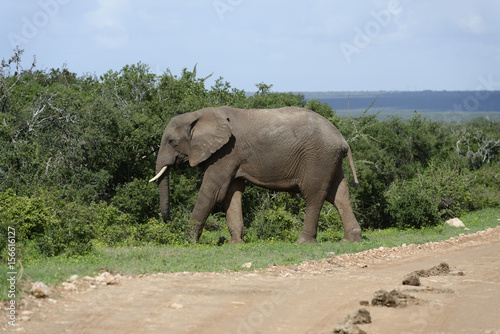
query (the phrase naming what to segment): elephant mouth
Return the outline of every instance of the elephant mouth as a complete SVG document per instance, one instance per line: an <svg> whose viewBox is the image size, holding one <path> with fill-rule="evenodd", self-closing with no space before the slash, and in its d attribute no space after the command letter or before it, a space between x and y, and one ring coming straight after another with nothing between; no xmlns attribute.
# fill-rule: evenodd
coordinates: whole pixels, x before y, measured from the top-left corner
<svg viewBox="0 0 500 334"><path fill-rule="evenodd" d="M164 166L153 178L149 180L149 182L153 182L157 180L164 174L168 167L169 166Z"/></svg>

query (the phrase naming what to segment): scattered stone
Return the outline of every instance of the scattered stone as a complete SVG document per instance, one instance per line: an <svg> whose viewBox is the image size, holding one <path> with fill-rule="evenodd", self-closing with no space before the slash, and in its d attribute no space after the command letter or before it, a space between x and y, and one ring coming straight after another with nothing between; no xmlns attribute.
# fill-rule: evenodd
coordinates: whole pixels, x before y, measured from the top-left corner
<svg viewBox="0 0 500 334"><path fill-rule="evenodd" d="M426 287L422 289L406 289L403 291L408 292L427 293L441 294L446 293L454 293L454 290L449 288L440 288Z"/></svg>
<svg viewBox="0 0 500 334"><path fill-rule="evenodd" d="M363 263L361 263L359 264L358 265L359 268L364 268L368 267L368 265Z"/></svg>
<svg viewBox="0 0 500 334"><path fill-rule="evenodd" d="M353 322L351 323L355 325L360 324L367 324L371 323L371 317L369 311L364 308L363 308L351 314L347 317L348 321Z"/></svg>
<svg viewBox="0 0 500 334"><path fill-rule="evenodd" d="M396 301L393 295L392 295L388 292L385 290L379 290L374 293L374 296L371 302L372 306L396 307Z"/></svg>
<svg viewBox="0 0 500 334"><path fill-rule="evenodd" d="M69 277L68 281L74 283L77 279L78 281L79 276L77 275L73 275Z"/></svg>
<svg viewBox="0 0 500 334"><path fill-rule="evenodd" d="M83 281L90 282L95 282L96 279L94 277L86 276L82 278Z"/></svg>
<svg viewBox="0 0 500 334"><path fill-rule="evenodd" d="M32 285L31 292L35 297L39 298L43 298L48 297L51 293L51 291L47 285L46 285L42 282L38 281Z"/></svg>
<svg viewBox="0 0 500 334"><path fill-rule="evenodd" d="M414 297L399 291L393 290L390 293L385 290L379 290L374 293L374 297L371 302L372 306L381 306L398 308L399 307L405 307L411 304L418 304L418 300Z"/></svg>
<svg viewBox="0 0 500 334"><path fill-rule="evenodd" d="M62 285L64 290L69 291L76 291L77 289L76 285L73 283L63 282Z"/></svg>
<svg viewBox="0 0 500 334"><path fill-rule="evenodd" d="M248 268L248 269L252 267L252 262L249 262L244 264L240 267L244 268Z"/></svg>
<svg viewBox="0 0 500 334"><path fill-rule="evenodd" d="M174 303L170 305L170 308L180 310L178 309L182 309L184 306L182 304Z"/></svg>
<svg viewBox="0 0 500 334"><path fill-rule="evenodd" d="M402 283L404 285L416 286L420 286L421 284L419 276L415 273L412 273L404 279Z"/></svg>
<svg viewBox="0 0 500 334"><path fill-rule="evenodd" d="M367 333L355 325L362 324L367 324L371 323L371 318L370 313L365 309L363 308L349 315L342 321L341 320L340 326L334 329L333 333L340 334L365 334Z"/></svg>
<svg viewBox="0 0 500 334"><path fill-rule="evenodd" d="M419 277L426 277L435 276L446 275L450 273L450 268L448 264L444 262L427 270L422 270L416 271L410 274L410 275L415 274Z"/></svg>
<svg viewBox="0 0 500 334"><path fill-rule="evenodd" d="M358 327L359 326L354 325L350 326L344 325L340 327L335 329L334 329L333 333L336 334L366 334L366 332Z"/></svg>
<svg viewBox="0 0 500 334"><path fill-rule="evenodd" d="M363 300L359 302L361 306L369 306L370 304L371 303L367 300Z"/></svg>
<svg viewBox="0 0 500 334"><path fill-rule="evenodd" d="M448 220L444 223L447 225L455 227L465 227L464 223L459 219L457 218L453 218Z"/></svg>
<svg viewBox="0 0 500 334"><path fill-rule="evenodd" d="M103 272L100 274L95 279L95 281L103 285L114 285L119 284L120 278L120 276L118 275L112 275L111 273L107 272Z"/></svg>

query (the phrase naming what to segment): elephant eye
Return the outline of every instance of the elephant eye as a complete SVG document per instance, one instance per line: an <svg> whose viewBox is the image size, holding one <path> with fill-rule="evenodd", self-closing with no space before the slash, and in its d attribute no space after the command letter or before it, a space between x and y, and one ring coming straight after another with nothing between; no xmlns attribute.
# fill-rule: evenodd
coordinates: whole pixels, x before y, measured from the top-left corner
<svg viewBox="0 0 500 334"><path fill-rule="evenodd" d="M174 147L178 146L176 145L174 140L170 139L167 141L168 145L169 145L173 147Z"/></svg>

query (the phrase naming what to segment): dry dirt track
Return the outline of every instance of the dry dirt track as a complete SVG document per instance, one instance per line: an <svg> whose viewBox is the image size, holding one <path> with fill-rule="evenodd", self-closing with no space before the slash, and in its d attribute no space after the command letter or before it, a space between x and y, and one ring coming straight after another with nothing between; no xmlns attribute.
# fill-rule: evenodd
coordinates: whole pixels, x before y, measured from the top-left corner
<svg viewBox="0 0 500 334"><path fill-rule="evenodd" d="M29 321L21 321L20 325L25 333L293 333L331 333L341 319L360 308L360 300L371 300L374 292L380 289L405 291L421 300L419 304L401 308L366 306L372 317L372 323L358 326L368 333L500 333L500 227L486 231L439 243L370 251L358 255L338 257L294 267L274 267L258 272L247 272L220 274L210 273L181 273L129 278L124 277L118 285L102 286L83 292L62 293L55 302L43 301L37 312L36 301L31 301L31 308L36 311ZM454 273L463 272L464 276L452 275L421 278L422 287L403 286L401 282L408 273L437 265L446 261Z"/></svg>

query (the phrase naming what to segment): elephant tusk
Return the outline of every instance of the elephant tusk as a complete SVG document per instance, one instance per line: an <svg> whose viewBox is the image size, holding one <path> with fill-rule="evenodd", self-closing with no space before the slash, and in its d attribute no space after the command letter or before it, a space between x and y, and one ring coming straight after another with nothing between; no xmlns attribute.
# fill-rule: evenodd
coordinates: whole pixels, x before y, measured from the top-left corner
<svg viewBox="0 0 500 334"><path fill-rule="evenodd" d="M148 181L151 182L156 181L158 179L163 175L166 170L167 170L168 166L164 166L158 173L157 175L150 180Z"/></svg>

